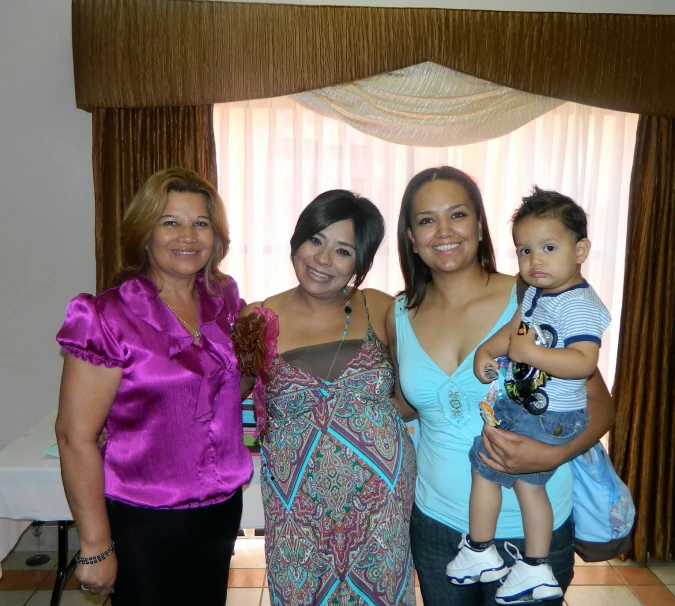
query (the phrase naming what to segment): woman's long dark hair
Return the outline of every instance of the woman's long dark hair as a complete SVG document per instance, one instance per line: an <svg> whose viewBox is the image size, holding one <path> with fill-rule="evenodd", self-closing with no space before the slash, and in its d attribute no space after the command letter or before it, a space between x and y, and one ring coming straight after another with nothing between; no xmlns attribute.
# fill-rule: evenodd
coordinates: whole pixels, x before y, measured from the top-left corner
<svg viewBox="0 0 675 606"><path fill-rule="evenodd" d="M399 259L405 285L404 293L406 297L408 309L414 309L421 304L425 296L427 283L431 280L431 272L429 268L413 250L413 245L408 235L408 230L411 226L411 215L414 198L420 188L428 182L439 180L453 181L463 187L474 206L482 231L482 240L478 243L477 260L488 273L497 273L493 246L489 232L481 193L474 179L461 170L447 166L425 169L413 177L406 188L402 200L397 230Z"/></svg>

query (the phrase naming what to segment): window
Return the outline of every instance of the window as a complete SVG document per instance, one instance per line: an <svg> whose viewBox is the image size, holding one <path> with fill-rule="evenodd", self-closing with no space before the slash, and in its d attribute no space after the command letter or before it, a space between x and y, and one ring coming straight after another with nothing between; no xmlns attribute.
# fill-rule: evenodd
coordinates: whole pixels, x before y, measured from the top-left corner
<svg viewBox="0 0 675 606"><path fill-rule="evenodd" d="M582 271L611 311L613 322L604 337L599 367L611 387L614 372L621 310L629 185L638 115L567 103L505 136L476 144L443 148L406 147L370 137L341 122L318 115L287 97L269 99L216 105L214 112L220 191L226 205L232 236L231 250L222 267L238 280L243 297L251 302L290 288L296 283L289 258L289 241L299 213L320 192L334 188L350 189L372 200L384 214L388 232L365 285L394 294L402 288L396 244L396 228L401 197L410 178L422 169L445 164L458 167L476 178L483 194L500 272L517 273L517 263L510 231L509 217L534 184L546 189L555 189L577 200L589 215L589 236L593 249Z"/></svg>

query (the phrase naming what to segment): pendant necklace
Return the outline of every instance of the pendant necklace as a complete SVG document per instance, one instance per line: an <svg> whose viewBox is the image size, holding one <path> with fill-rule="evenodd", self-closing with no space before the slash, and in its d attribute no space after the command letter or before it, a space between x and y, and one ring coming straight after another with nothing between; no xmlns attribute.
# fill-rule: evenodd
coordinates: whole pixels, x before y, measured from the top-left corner
<svg viewBox="0 0 675 606"><path fill-rule="evenodd" d="M344 308L345 314L345 323L341 339L334 357L329 370L326 376L327 383L329 379L337 358L343 344L348 333L348 329L350 322L350 318L352 311L349 298L346 303ZM341 291L345 296L347 293L346 288Z"/></svg>
<svg viewBox="0 0 675 606"><path fill-rule="evenodd" d="M326 377L326 382L330 382L328 381L342 346L348 333L348 327L349 327L352 310L349 298L345 304L344 308L345 316L345 322L343 332L337 349ZM296 292L297 286L291 293L283 305L278 315L279 316L282 314L288 303ZM348 291L344 288L342 290L342 294L346 296Z"/></svg>
<svg viewBox="0 0 675 606"><path fill-rule="evenodd" d="M172 307L166 300L162 298L162 299L169 309L174 315L183 325L193 337L193 345L198 345L201 338L201 333L198 329L194 329L184 320L180 317Z"/></svg>

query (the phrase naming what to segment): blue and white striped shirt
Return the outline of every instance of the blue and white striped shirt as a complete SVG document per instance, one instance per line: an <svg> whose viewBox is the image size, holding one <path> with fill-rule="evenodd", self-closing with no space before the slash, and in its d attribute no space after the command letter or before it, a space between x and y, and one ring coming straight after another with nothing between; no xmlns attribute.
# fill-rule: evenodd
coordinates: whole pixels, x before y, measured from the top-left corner
<svg viewBox="0 0 675 606"><path fill-rule="evenodd" d="M523 297L521 320L529 324L549 324L557 333L557 348L562 348L578 342L589 341L601 345L601 336L611 321L609 312L593 288L585 281L560 293L541 294L541 290L530 286ZM549 397L549 411L567 411L585 408L587 399L586 392L586 379L573 380L550 377L544 389Z"/></svg>

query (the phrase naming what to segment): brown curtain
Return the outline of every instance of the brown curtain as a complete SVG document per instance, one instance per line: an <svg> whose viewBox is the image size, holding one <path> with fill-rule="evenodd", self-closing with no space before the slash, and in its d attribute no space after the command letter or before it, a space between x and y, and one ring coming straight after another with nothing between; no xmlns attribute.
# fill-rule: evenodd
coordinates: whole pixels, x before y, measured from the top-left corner
<svg viewBox="0 0 675 606"><path fill-rule="evenodd" d="M675 554L675 405L675 257L673 245L675 236L675 119L641 116L638 128L630 194L621 333L613 393L618 413L609 450L618 473L626 482L634 498L637 512L633 557L639 561L647 558L666 559Z"/></svg>
<svg viewBox="0 0 675 606"><path fill-rule="evenodd" d="M97 292L109 287L120 260L119 231L124 210L139 186L157 170L174 166L182 166L194 170L216 186L217 176L213 127L213 107L209 105L201 106L139 109L97 109L93 111L93 163L96 212L95 221Z"/></svg>
<svg viewBox="0 0 675 606"><path fill-rule="evenodd" d="M643 114L675 116L675 16L647 15L502 12L498 11L314 6L219 2L189 2L178 0L73 0L73 49L77 106L82 108L105 107L148 107L196 105L283 95L352 81L428 61L519 90L582 103Z"/></svg>

